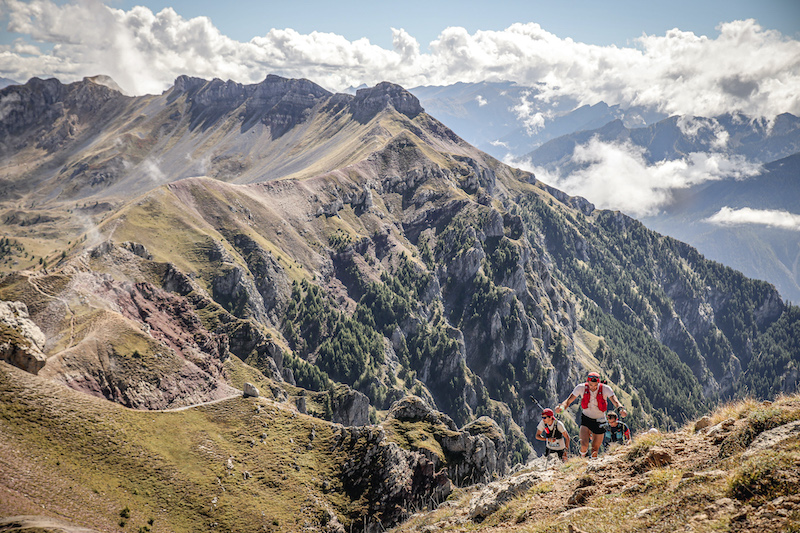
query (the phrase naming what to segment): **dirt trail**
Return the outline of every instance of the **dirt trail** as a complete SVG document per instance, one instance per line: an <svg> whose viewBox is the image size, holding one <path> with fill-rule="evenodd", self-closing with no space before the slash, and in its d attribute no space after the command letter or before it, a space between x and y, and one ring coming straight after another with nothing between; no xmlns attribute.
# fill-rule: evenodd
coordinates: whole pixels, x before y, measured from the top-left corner
<svg viewBox="0 0 800 533"><path fill-rule="evenodd" d="M202 402L197 403L175 408L166 409L152 410L149 412L173 412L182 411L203 406L210 405L237 398L242 396L243 392L237 389L237 393L213 400Z"/></svg>

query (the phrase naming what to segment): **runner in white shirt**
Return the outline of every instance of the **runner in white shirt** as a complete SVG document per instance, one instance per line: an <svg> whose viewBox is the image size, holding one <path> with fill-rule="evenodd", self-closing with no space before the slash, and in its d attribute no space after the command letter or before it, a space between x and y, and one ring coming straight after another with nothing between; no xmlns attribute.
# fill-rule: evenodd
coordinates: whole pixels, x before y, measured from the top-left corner
<svg viewBox="0 0 800 533"><path fill-rule="evenodd" d="M542 419L537 426L536 439L546 442L545 457L553 453L557 453L558 457L565 461L568 455L570 438L564 425L561 421L554 419L554 411L548 408L543 410Z"/></svg>
<svg viewBox="0 0 800 533"><path fill-rule="evenodd" d="M618 408L621 417L627 416L627 412L617 398L613 390L608 385L601 383L599 373L589 372L586 383L578 384L567 399L556 407L555 413L557 414L564 410L576 399L580 398L582 407L580 432L581 448L581 455L586 456L590 441L592 446L591 458L596 458L605 434L606 412L609 402Z"/></svg>

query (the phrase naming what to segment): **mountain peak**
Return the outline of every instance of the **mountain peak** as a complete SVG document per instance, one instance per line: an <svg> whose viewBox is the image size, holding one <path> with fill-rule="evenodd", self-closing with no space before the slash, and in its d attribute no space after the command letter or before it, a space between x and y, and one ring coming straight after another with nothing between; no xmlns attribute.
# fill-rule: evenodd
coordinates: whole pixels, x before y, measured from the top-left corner
<svg viewBox="0 0 800 533"><path fill-rule="evenodd" d="M89 83L93 83L97 85L105 87L118 92L122 94L126 94L124 90L108 75L95 75L97 76L84 77L83 81Z"/></svg>
<svg viewBox="0 0 800 533"><path fill-rule="evenodd" d="M368 122L379 112L390 105L397 111L412 119L424 110L417 98L401 86L388 82L382 82L371 88L361 89L357 91L352 103L353 115L356 120L363 123Z"/></svg>

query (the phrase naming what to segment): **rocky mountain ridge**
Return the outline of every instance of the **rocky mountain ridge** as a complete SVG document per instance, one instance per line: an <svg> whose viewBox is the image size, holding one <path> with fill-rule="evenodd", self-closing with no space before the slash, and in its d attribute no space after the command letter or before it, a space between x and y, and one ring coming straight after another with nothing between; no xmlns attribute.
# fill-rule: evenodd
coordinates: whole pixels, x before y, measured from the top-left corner
<svg viewBox="0 0 800 533"><path fill-rule="evenodd" d="M389 83L348 95L329 95L307 81L270 77L255 86L182 78L164 95L131 99L117 94L95 110L106 118L84 121L60 99L33 119L22 138L74 115L77 126L57 153L32 142L15 146L4 159L12 194L0 206L0 219L10 239L0 242L7 274L0 281L0 300L25 303L32 320L46 336L42 377L135 409L170 409L225 398L243 386L242 374L255 377L274 399L327 422L386 424L385 434L428 462L415 461L421 495L439 494L444 478L457 486L502 474L533 455L532 437L540 416L538 404L555 405L591 369L607 375L637 427L675 426L721 399L740 394L743 375L764 375L765 395L791 390L796 350L786 340L800 320L772 287L706 260L689 246L655 233L620 213L598 210L476 150L423 111L414 96ZM371 494L367 522L387 524L407 515L391 497L382 508L380 483L357 468L347 475L359 494ZM98 168L110 169L102 161L117 161L106 186L54 191L68 167L83 184ZM186 177L188 152L215 160L204 176ZM74 97L88 88L35 81L26 91L45 85ZM391 415L412 394L418 418ZM142 174L147 159L160 161L156 180ZM384 439L371 429L357 434L376 446ZM16 187L33 176L41 178L39 190ZM337 512L357 524L357 510ZM789 361L785 367L766 369L772 360ZM29 167L21 164L36 153L43 156ZM16 92L0 91L2 102Z"/></svg>

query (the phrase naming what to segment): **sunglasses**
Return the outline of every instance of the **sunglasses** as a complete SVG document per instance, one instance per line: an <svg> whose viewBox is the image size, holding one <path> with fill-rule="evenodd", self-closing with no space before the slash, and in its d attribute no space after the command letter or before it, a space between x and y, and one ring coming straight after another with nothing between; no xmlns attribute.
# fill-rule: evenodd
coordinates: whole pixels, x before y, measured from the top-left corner
<svg viewBox="0 0 800 533"><path fill-rule="evenodd" d="M595 377L588 377L588 381L591 382L599 382L599 378Z"/></svg>
<svg viewBox="0 0 800 533"><path fill-rule="evenodd" d="M543 415L542 418L545 419L549 419L554 417L551 416Z"/></svg>

